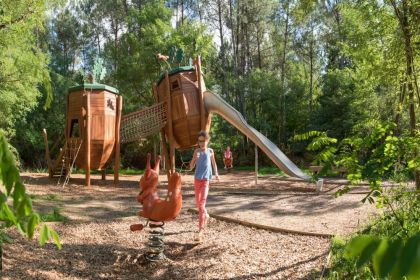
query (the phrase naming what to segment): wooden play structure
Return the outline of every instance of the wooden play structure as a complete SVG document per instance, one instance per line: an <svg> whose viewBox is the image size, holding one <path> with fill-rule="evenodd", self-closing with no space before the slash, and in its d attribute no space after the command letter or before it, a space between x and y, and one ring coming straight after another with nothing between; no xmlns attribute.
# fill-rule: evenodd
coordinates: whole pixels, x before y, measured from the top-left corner
<svg viewBox="0 0 420 280"><path fill-rule="evenodd" d="M121 117L122 99L117 90L108 86L94 83L86 84L70 88L67 99L65 139L57 160L51 161L46 131L44 131L47 159L50 177L66 174L67 182L73 165L86 170L86 185L90 186L90 170L102 170L102 176L105 180L105 169L111 158L115 155L114 168L114 181L118 181L120 143L141 140L150 135L160 132L164 157L167 167L168 180L175 171L175 148L180 151L193 148L197 146L198 133L202 130L209 131L211 123L211 113L218 114L251 139L278 167L289 175L306 180L311 178L304 173L280 151L278 147L267 138L248 124L242 115L220 96L207 90L204 82L200 57L197 57L191 66L174 68L161 74L157 82L152 86L156 104Z"/></svg>
<svg viewBox="0 0 420 280"><path fill-rule="evenodd" d="M175 171L175 149L183 150L196 147L198 134L202 130L209 131L211 120L210 114L205 109L203 99L203 93L206 89L201 73L201 67L200 56L194 62L194 67L182 67L176 68L169 72L166 72L153 87L155 97L158 102L167 102L168 111L167 118L167 123L165 127L161 132L161 138L164 144L163 147L167 147L166 143L169 143L169 152L166 148L164 151L166 160L169 164L169 170L171 174Z"/></svg>
<svg viewBox="0 0 420 280"><path fill-rule="evenodd" d="M220 96L206 89L201 68L201 60L198 56L194 61L192 66L174 68L161 74L157 83L152 86L156 103L152 106L123 117L121 127L121 137L123 142L137 140L160 131L165 161L168 165L168 177L175 172L175 148L181 151L197 146L198 133L202 130L209 131L211 123L211 113L218 114L230 123L250 139L282 170L290 176L297 177L308 181L311 177L304 173L281 152L279 148L266 137L248 124L243 116Z"/></svg>
<svg viewBox="0 0 420 280"><path fill-rule="evenodd" d="M121 133L122 142L128 142L140 139L152 134L160 131L165 160L168 165L168 176L174 173L175 169L175 149L183 150L191 148L196 146L198 134L201 130L209 131L211 121L210 114L204 109L203 93L206 89L201 73L201 67L200 56L194 62L194 66L179 67L162 73L157 83L153 85L153 90L155 98L156 104L152 106L125 116L123 115Z"/></svg>
<svg viewBox="0 0 420 280"><path fill-rule="evenodd" d="M57 175L61 176L66 175L66 181L68 181L73 165L85 170L86 174L86 186L90 186L90 170L98 170L102 171L102 179L105 179L106 167L114 155L114 181L118 183L118 175L120 156L120 128L122 104L122 98L118 93L117 89L101 84L84 84L70 88L68 92L66 111L66 124L64 133L65 137L64 145L55 161L50 159L50 153L48 147L48 140L46 131L44 129L44 137L46 148L46 155L50 177Z"/></svg>

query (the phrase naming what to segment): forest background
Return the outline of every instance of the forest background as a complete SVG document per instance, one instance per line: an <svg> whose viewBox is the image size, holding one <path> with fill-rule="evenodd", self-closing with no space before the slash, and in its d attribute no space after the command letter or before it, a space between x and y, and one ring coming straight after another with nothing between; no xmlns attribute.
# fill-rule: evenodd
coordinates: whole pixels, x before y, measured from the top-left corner
<svg viewBox="0 0 420 280"><path fill-rule="evenodd" d="M268 137L300 166L307 166L316 154L307 153L305 142L296 142L293 136L311 131L322 131L339 141L348 137L369 135L379 126L392 122L391 134L397 137L418 137L419 105L418 69L419 63L420 6L417 1L404 0L372 1L328 0L324 1L302 0L289 1L275 0L131 0L84 0L78 1L48 0L1 0L0 8L0 127L13 147L22 167L34 169L46 168L44 144L41 131L46 128L52 141L63 136L65 117L65 99L68 88L79 83L81 74L92 72L95 61L102 60L107 71L102 83L116 87L124 98L123 110L125 114L153 104L152 85L156 80L163 66L154 58L157 53L168 54L172 46L185 50L185 62L201 54L207 87L220 95L246 117L248 123ZM226 145L230 145L239 165L253 165L254 146L247 138L225 121L215 115L212 128L212 146L221 154ZM145 141L122 145L122 167L144 168L144 155L157 147L158 135ZM409 158L403 159L402 165L418 158L415 150ZM272 165L267 157L261 156L262 165Z"/></svg>

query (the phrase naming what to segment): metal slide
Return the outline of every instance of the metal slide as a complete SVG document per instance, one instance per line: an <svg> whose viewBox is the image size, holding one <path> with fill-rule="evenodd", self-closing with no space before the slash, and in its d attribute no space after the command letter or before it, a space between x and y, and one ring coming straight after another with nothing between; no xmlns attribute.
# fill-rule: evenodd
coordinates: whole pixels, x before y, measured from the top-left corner
<svg viewBox="0 0 420 280"><path fill-rule="evenodd" d="M304 173L272 142L266 137L248 124L242 115L222 98L220 96L209 91L205 91L203 94L204 101L204 105L209 113L215 113L221 116L254 142L278 167L290 176L300 178L309 181L311 177Z"/></svg>

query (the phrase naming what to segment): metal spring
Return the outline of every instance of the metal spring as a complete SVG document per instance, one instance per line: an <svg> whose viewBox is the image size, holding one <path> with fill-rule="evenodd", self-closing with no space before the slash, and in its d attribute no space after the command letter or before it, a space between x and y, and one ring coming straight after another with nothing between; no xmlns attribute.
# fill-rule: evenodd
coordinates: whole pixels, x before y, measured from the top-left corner
<svg viewBox="0 0 420 280"><path fill-rule="evenodd" d="M151 221L148 223L149 227L149 235L147 244L148 250L145 254L145 257L147 261L153 262L161 260L165 258L164 251L163 253L165 245L163 240L164 236L164 222Z"/></svg>

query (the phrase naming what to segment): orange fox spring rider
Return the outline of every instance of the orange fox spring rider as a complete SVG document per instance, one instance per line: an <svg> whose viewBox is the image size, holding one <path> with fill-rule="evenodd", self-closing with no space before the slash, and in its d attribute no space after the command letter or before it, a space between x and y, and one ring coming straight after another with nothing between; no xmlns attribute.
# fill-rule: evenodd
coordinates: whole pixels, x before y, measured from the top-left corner
<svg viewBox="0 0 420 280"><path fill-rule="evenodd" d="M136 200L143 205L143 209L137 214L140 216L148 219L146 226L149 225L150 231L149 242L147 243L149 250L145 255L146 259L150 261L155 261L163 259L165 257L163 253L164 248L164 244L163 240L164 232L163 226L165 221L174 220L178 215L182 206L181 177L179 173L175 172L171 174L168 184L167 194L165 199L160 199L157 192L158 187L159 171L160 156L158 157L154 168L151 168L151 156L149 152L147 156L147 162L146 169L140 180L140 192ZM141 230L144 228L143 224L134 224L129 227L133 231Z"/></svg>

